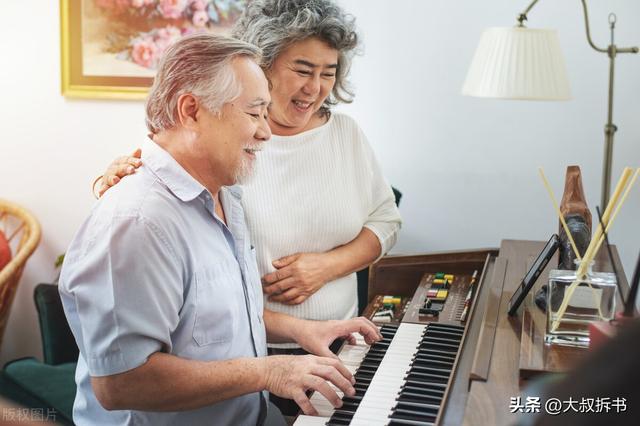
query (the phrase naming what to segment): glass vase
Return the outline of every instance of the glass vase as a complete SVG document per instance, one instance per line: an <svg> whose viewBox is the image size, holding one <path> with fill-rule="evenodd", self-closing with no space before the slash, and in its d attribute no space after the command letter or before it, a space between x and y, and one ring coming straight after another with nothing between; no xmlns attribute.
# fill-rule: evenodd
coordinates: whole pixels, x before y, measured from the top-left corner
<svg viewBox="0 0 640 426"><path fill-rule="evenodd" d="M589 324L598 321L608 321L614 318L616 305L617 289L615 274L607 272L592 272L592 261L583 277L577 277L577 271L567 270L551 270L549 276L549 283L547 295L547 324L545 336L545 343L579 347L589 347ZM564 301L566 305L563 315L561 309ZM577 286L572 285L577 281Z"/></svg>

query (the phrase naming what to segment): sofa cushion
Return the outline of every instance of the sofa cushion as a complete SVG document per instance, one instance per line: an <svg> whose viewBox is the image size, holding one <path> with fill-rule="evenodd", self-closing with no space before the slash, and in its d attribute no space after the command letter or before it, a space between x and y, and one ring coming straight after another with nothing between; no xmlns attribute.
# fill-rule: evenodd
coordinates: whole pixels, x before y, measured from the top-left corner
<svg viewBox="0 0 640 426"><path fill-rule="evenodd" d="M55 409L60 416L69 421L72 419L72 410L76 392L75 375L76 363L67 363L56 365L45 364L33 358L25 358L10 362L5 367L4 372L5 376L33 396L44 402L47 406Z"/></svg>

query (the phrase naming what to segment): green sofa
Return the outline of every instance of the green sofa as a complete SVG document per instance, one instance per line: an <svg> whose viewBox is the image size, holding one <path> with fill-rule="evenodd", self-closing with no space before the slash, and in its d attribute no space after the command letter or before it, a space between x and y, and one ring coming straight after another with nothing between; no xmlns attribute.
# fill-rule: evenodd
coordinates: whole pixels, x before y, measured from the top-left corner
<svg viewBox="0 0 640 426"><path fill-rule="evenodd" d="M43 352L43 362L33 358L17 359L6 364L0 375L0 395L24 407L36 409L46 418L53 419L59 424L72 425L72 409L76 391L74 376L78 355L78 349L65 317L56 284L39 284L34 291L34 299L40 323Z"/></svg>

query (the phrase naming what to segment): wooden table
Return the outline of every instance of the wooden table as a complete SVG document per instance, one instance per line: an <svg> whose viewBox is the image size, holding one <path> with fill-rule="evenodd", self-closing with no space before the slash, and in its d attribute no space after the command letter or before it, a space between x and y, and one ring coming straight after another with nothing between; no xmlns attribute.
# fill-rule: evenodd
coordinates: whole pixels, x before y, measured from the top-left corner
<svg viewBox="0 0 640 426"><path fill-rule="evenodd" d="M509 410L510 398L521 395L521 391L528 383L522 379L536 374L535 370L519 372L521 353L537 360L542 372L544 362L554 370L561 371L586 355L588 351L584 349L545 347L540 340L544 333L545 314L533 304L533 295L547 280L549 271L557 265L557 258L551 261L526 299L517 316L509 317L506 312L509 300L524 275L543 247L545 242L537 241L503 240L489 279L478 296L477 307L483 314L482 322L475 318L470 331L472 339L476 341L476 350L472 360L469 348L465 351L460 369L457 373L458 377L469 377L469 386L466 395L457 395L456 404L450 404L442 424L487 425L504 425L512 423L516 418ZM600 250L593 270L602 271L612 271L606 250ZM534 334L534 344L521 350L521 337L523 329L523 317L530 333ZM613 256L623 289L629 289L617 251L613 246ZM462 423L457 413L463 412Z"/></svg>

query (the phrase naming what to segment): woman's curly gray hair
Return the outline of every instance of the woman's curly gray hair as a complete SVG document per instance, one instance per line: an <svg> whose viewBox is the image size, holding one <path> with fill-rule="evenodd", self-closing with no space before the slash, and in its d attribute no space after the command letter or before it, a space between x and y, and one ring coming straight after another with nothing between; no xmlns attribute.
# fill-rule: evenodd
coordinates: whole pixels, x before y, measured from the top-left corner
<svg viewBox="0 0 640 426"><path fill-rule="evenodd" d="M317 37L338 51L338 64L334 88L323 104L323 112L328 113L330 106L341 102L348 103L352 102L354 94L350 88L347 79L352 59L358 46L358 36L355 29L355 18L344 11L330 0L253 0L248 3L244 12L233 29L233 36L258 46L262 51L263 68L270 69L278 55L293 43L313 37Z"/></svg>

